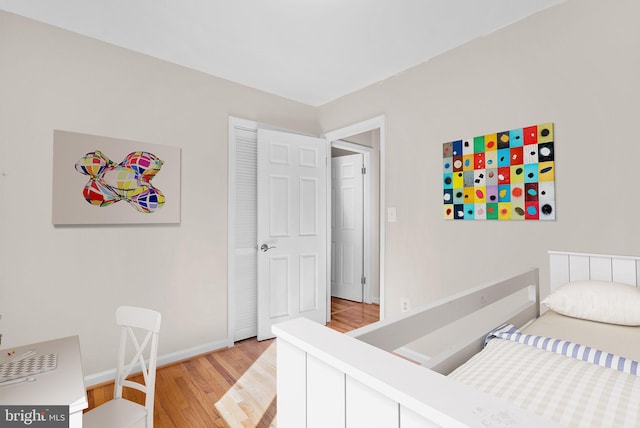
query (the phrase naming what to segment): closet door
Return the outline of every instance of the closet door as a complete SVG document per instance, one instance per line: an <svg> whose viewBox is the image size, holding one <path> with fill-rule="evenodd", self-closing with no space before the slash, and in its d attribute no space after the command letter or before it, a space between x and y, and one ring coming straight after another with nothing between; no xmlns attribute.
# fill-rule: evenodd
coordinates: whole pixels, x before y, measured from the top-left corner
<svg viewBox="0 0 640 428"><path fill-rule="evenodd" d="M233 342L257 336L257 169L257 123L240 119L232 118L229 129L231 140L230 148L232 161L230 176L236 190L229 194L230 214L230 248L229 291L233 296L230 300L232 307L229 308L231 329L229 333Z"/></svg>
<svg viewBox="0 0 640 428"><path fill-rule="evenodd" d="M229 118L229 213L228 260L229 322L228 336L231 343L258 335L262 339L271 337L270 328L271 324L293 316L302 315L322 323L326 322L327 303L326 221L326 140L280 132L261 130L265 135L276 137L275 146L268 150L269 156L271 167L288 168L278 162L277 151L289 143L288 150L292 151L291 160L297 164L298 174L287 177L295 189L295 194L274 192L274 197L290 196L302 202L287 215L295 222L288 225L292 237L283 236L272 228L280 224L282 219L277 212L267 224L271 225L262 229L270 231L261 238L258 234L259 211L258 206L258 156L258 123L236 118ZM269 261L262 269L269 274L263 276L263 318L261 333L258 315L261 311L258 302L258 260ZM289 242L296 242L296 249L287 255L294 269L283 276L278 276L278 266L282 266L283 254L277 255L289 246ZM273 240L278 240L278 250L259 251L258 246L264 244L274 245ZM270 176L270 182L283 183L284 171L278 171L279 177ZM276 209L280 206L272 201L268 205Z"/></svg>

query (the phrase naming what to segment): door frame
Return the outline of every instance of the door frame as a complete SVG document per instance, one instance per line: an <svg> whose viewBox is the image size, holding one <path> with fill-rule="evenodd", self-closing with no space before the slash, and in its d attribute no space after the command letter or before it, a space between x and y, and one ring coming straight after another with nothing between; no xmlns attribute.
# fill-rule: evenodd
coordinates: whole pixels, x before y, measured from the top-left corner
<svg viewBox="0 0 640 428"><path fill-rule="evenodd" d="M330 142L330 147L333 147L346 150L363 155L363 164L367 172L364 176L363 183L363 274L367 280L364 284L362 298L364 303L372 304L371 287L372 270L371 263L372 221L373 199L371 196L372 181L371 168L371 154L373 148L345 141L339 140ZM331 221L328 226L331 226Z"/></svg>
<svg viewBox="0 0 640 428"><path fill-rule="evenodd" d="M372 131L378 129L380 134L379 163L379 235L379 258L380 312L380 320L384 319L385 309L385 268L386 224L385 207L386 203L385 194L385 116L381 115L364 121L359 122L324 133L323 136L328 142L327 147L327 158L331 160L331 148L334 142L362 133ZM328 310L330 313L330 304L331 294L330 290L331 268L331 234L328 234L328 239L327 248L329 252L327 260L328 267L327 278L329 282L328 287ZM327 211L328 225L329 229L331 225L331 198L328 198ZM331 181L327 180L328 190L328 194L331 195ZM329 312L326 319L331 320ZM353 145L362 149L364 146ZM369 275L371 271L367 271ZM371 263L369 267L371 270Z"/></svg>

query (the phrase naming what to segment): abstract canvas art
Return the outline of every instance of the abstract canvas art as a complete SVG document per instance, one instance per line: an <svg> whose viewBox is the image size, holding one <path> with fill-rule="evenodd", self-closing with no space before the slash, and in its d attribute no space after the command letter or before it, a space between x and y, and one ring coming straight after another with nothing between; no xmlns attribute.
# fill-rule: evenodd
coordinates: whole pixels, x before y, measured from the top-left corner
<svg viewBox="0 0 640 428"><path fill-rule="evenodd" d="M125 201L133 208L143 213L153 213L164 206L165 198L161 190L152 185L151 181L161 170L164 161L152 153L142 151L132 152L127 155L123 161L117 164L100 151L96 150L86 154L76 162L75 168L78 173L88 176L88 180L83 189L83 195L88 204L102 207L106 207L114 203Z"/></svg>
<svg viewBox="0 0 640 428"><path fill-rule="evenodd" d="M443 190L444 218L454 220L555 220L555 181L554 126L552 122L443 143Z"/></svg>
<svg viewBox="0 0 640 428"><path fill-rule="evenodd" d="M58 225L89 224L180 223L180 193L181 153L179 148L106 137L55 130L54 135L53 193L53 223Z"/></svg>

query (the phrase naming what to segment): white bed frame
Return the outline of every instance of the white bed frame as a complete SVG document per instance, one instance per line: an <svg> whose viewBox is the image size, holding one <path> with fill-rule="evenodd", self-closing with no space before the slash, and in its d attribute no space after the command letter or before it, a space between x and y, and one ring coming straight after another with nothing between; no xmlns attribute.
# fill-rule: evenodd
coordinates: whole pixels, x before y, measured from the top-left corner
<svg viewBox="0 0 640 428"><path fill-rule="evenodd" d="M504 316L502 321L521 326L539 316L539 270L535 268L468 291L346 334L342 334L303 318L299 318L275 325L273 331L277 337L277 407L279 428L356 428L473 427L477 426L488 427L555 427L554 423L476 390L444 375L480 350L485 334L496 326L495 321L475 322L476 332L432 356L425 367L393 354L395 350L414 340L443 328L449 328L467 316L511 296L524 294L524 301ZM638 285L640 258L633 257L550 251L550 286L552 290L571 280L598 279Z"/></svg>
<svg viewBox="0 0 640 428"><path fill-rule="evenodd" d="M632 256L624 256L566 252L556 251L549 251L550 265L550 283L551 291L570 281L585 280L596 280L613 281L631 285L640 286L640 257Z"/></svg>

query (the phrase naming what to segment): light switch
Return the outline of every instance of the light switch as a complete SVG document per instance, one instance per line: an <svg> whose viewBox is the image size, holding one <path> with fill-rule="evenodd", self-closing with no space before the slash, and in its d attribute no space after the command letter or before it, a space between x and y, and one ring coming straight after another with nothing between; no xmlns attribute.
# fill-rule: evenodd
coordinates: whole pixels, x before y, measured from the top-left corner
<svg viewBox="0 0 640 428"><path fill-rule="evenodd" d="M397 221L397 218L396 207L388 207L387 210L387 220L389 223L393 223Z"/></svg>

